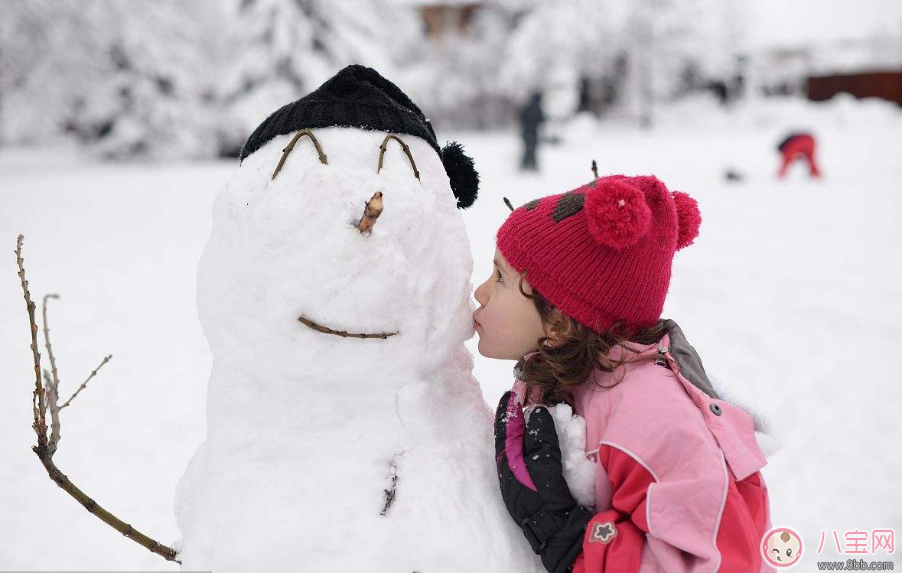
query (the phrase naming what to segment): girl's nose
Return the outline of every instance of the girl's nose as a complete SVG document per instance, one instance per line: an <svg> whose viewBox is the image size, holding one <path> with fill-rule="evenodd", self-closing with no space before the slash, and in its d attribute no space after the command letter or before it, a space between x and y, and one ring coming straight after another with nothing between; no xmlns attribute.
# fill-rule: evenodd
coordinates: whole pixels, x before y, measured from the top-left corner
<svg viewBox="0 0 902 573"><path fill-rule="evenodd" d="M485 306L485 284L487 283L483 283L474 291L474 297L481 306Z"/></svg>

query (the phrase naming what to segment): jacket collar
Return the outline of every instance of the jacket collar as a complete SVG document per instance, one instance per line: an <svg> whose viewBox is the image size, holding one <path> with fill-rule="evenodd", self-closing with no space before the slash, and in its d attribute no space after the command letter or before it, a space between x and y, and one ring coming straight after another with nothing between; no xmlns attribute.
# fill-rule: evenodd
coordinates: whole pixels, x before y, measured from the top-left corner
<svg viewBox="0 0 902 573"><path fill-rule="evenodd" d="M706 425L715 438L723 452L725 461L737 479L741 481L767 464L756 438L753 419L747 412L728 401L713 397L688 380L670 349L670 336L665 334L660 343L660 349L667 359L670 369L687 394L699 409Z"/></svg>

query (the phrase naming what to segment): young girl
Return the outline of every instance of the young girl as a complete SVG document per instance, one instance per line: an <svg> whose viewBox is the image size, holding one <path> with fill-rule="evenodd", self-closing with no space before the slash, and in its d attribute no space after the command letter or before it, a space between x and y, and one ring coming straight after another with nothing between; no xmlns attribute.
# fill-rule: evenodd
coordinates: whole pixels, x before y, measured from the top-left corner
<svg viewBox="0 0 902 573"><path fill-rule="evenodd" d="M674 322L659 320L670 279L673 254L695 240L701 220L696 202L683 192L671 192L655 177L609 176L569 192L534 200L513 211L498 232L494 275L475 291L480 307L473 315L482 356L517 360L515 388L500 399L495 425L498 473L504 502L549 572L753 572L773 570L762 562L759 546L770 524L767 490L759 470L767 463L755 439L752 419L745 411L716 397L695 352ZM582 507L574 500L562 475L561 456L553 421L544 405L567 403L586 421L586 456L596 464L595 508ZM527 421L522 409L532 407Z"/></svg>

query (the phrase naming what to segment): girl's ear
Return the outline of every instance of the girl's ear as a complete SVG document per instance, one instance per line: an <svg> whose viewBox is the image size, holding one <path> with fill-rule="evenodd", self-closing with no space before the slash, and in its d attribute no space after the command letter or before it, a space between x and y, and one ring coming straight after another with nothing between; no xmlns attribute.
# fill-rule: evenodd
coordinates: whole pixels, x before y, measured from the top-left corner
<svg viewBox="0 0 902 573"><path fill-rule="evenodd" d="M566 318L561 310L556 307L550 307L548 311L548 323L545 328L546 335L552 340L546 341L545 346L552 348L556 348L563 343L563 339L569 329Z"/></svg>

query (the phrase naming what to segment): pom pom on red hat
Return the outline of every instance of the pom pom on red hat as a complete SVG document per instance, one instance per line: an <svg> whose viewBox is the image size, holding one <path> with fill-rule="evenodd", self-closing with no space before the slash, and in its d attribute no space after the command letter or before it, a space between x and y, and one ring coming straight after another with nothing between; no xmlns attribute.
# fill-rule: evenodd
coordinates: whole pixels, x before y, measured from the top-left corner
<svg viewBox="0 0 902 573"><path fill-rule="evenodd" d="M676 191L671 193L675 203L678 225L677 250L684 248L692 244L694 240L698 235L701 221L701 216L696 200L684 192Z"/></svg>
<svg viewBox="0 0 902 573"><path fill-rule="evenodd" d="M647 230L651 220L651 211L645 200L644 193L636 187L624 181L605 179L598 179L593 187L589 188L586 195L584 208L590 232L598 243L620 249L636 243Z"/></svg>

